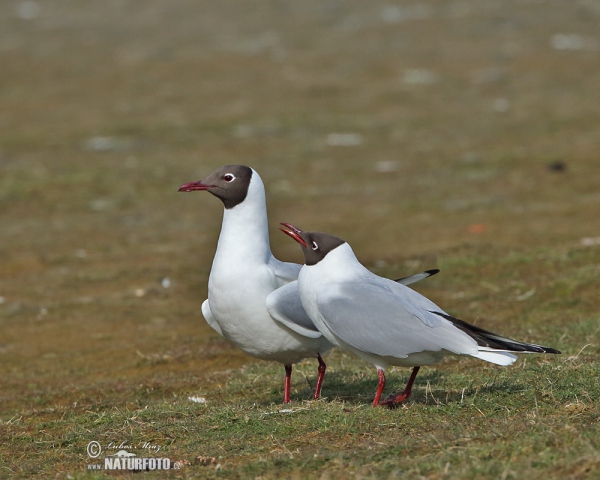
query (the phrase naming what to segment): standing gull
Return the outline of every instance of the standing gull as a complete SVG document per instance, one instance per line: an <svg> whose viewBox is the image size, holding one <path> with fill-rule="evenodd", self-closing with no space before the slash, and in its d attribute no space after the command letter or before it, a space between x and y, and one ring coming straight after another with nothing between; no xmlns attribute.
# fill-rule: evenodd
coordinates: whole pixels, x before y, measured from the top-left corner
<svg viewBox="0 0 600 480"><path fill-rule="evenodd" d="M317 358L319 362L318 375L314 398L318 399L326 367L320 355L332 347L331 343L319 332L304 310L299 297L297 278L302 266L298 264L281 262L272 255L270 247L264 185L258 173L252 168L241 165L226 165L218 169L201 181L187 183L179 188L180 192L207 191L221 200L225 205L222 226L208 284L208 299L202 303L202 312L208 324L221 335L229 339L247 354L257 358L284 363L286 375L285 380L284 403L289 403L292 365L306 358ZM407 285L437 273L438 269L397 280Z"/></svg>
<svg viewBox="0 0 600 480"><path fill-rule="evenodd" d="M377 368L379 382L373 405L395 406L410 396L412 386L420 367L437 363L447 354L469 355L499 365L510 365L518 358L512 353L562 353L553 348L516 341L469 324L453 317L422 295L405 286L373 274L359 262L350 246L339 238L320 232L304 232L290 224L283 223L282 231L301 244L306 262L298 277L299 291L302 305L316 327L331 343L357 355ZM414 367L404 392L379 401L385 385L385 371L389 365Z"/></svg>

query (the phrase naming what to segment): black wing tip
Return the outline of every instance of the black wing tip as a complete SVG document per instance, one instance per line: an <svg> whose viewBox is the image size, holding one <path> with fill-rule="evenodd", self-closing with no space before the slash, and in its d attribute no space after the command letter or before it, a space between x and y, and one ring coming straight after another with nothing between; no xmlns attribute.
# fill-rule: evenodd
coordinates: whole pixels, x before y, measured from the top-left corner
<svg viewBox="0 0 600 480"><path fill-rule="evenodd" d="M562 354L562 352L556 349L548 347L541 347L544 349L544 353L555 354Z"/></svg>
<svg viewBox="0 0 600 480"><path fill-rule="evenodd" d="M523 342L515 341L511 339L505 338L499 338L494 336L490 338L498 341L498 343L507 347L510 348L510 351L527 353L539 353L558 354L562 354L562 352L556 349L550 347L534 344Z"/></svg>
<svg viewBox="0 0 600 480"><path fill-rule="evenodd" d="M562 354L562 352L556 349L549 347L532 344L522 343L518 345L517 343L518 347L511 351L519 352L520 351L525 353L529 352L530 353L535 353L558 354ZM514 344L509 344L507 341L507 345L514 346Z"/></svg>
<svg viewBox="0 0 600 480"><path fill-rule="evenodd" d="M432 276L438 274L440 271L440 269L430 269L423 272L429 274L429 276Z"/></svg>
<svg viewBox="0 0 600 480"><path fill-rule="evenodd" d="M436 314L454 323L453 325L476 340L480 346L485 346L501 350L505 350L517 353L521 352L557 354L563 354L559 350L549 347L517 341L509 338L500 336L492 332L488 331L446 314L440 312L432 311L430 312Z"/></svg>
<svg viewBox="0 0 600 480"><path fill-rule="evenodd" d="M431 270L426 270L420 273L403 277L398 278L393 281L399 283L403 280L416 276L425 274L428 276L423 277L423 279L428 278L440 272L440 270L438 269L429 269Z"/></svg>

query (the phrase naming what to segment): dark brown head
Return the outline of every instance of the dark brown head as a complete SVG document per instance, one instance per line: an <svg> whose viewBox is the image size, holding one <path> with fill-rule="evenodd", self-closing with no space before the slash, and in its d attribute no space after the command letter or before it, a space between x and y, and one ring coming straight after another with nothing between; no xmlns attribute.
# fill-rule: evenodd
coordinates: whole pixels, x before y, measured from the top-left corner
<svg viewBox="0 0 600 480"><path fill-rule="evenodd" d="M301 245L305 258L305 264L310 266L318 263L330 252L346 242L339 238L325 233L317 232L304 232L296 227L288 223L280 223L287 229L280 228L281 231L295 240Z"/></svg>
<svg viewBox="0 0 600 480"><path fill-rule="evenodd" d="M253 173L253 170L249 167L241 165L225 165L216 170L204 179L200 181L187 183L181 186L177 191L186 192L201 190L205 190L219 198L223 203L226 209L231 209L245 200Z"/></svg>

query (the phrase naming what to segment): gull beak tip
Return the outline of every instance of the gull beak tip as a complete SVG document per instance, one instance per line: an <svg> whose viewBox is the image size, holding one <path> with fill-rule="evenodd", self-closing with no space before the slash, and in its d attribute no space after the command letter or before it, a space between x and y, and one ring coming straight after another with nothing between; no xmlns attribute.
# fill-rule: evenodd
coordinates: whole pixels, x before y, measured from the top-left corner
<svg viewBox="0 0 600 480"><path fill-rule="evenodd" d="M280 228L281 231L292 238L304 247L307 247L307 243L301 236L302 231L296 227L288 223L283 222L279 224L287 228Z"/></svg>

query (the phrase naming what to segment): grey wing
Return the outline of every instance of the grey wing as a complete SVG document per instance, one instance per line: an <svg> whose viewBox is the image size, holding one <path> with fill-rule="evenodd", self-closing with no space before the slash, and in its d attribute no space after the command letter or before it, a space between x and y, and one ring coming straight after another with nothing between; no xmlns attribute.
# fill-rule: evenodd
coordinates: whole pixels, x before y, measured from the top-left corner
<svg viewBox="0 0 600 480"><path fill-rule="evenodd" d="M400 283L391 281L371 274L365 281L365 283L369 283L377 286L383 289L389 290L400 299L410 303L422 310L430 313L435 312L447 315L447 313L433 302L423 295L408 287ZM428 316L422 320L428 323L429 319L434 319L430 316Z"/></svg>
<svg viewBox="0 0 600 480"><path fill-rule="evenodd" d="M324 321L334 335L347 344L359 350L376 355L403 358L413 353L444 350L459 354L473 354L477 352L477 343L467 335L456 328L448 321L417 305L409 298L411 295L402 296L388 287L395 282L383 280L382 284L365 282L341 284L337 295L329 299L319 299L319 309ZM401 288L415 292L398 284L394 284Z"/></svg>
<svg viewBox="0 0 600 480"><path fill-rule="evenodd" d="M212 314L209 304L208 299L203 302L201 309L204 317L210 327L211 327L218 333L222 336L224 336L222 331L219 325Z"/></svg>
<svg viewBox="0 0 600 480"><path fill-rule="evenodd" d="M400 283L406 286L417 282L439 273L440 269L431 269L420 273L405 277L394 280L395 282Z"/></svg>
<svg viewBox="0 0 600 480"><path fill-rule="evenodd" d="M290 282L297 280L300 271L303 265L292 263L279 261L274 257L272 255L269 261L269 266L279 281L280 287Z"/></svg>
<svg viewBox="0 0 600 480"><path fill-rule="evenodd" d="M266 300L267 309L272 317L277 321L299 334L311 338L318 338L322 336L306 313L301 303L298 288L298 282L295 281L283 286L269 294Z"/></svg>

